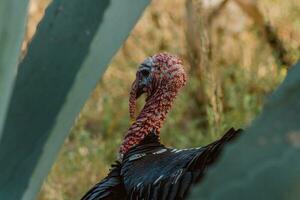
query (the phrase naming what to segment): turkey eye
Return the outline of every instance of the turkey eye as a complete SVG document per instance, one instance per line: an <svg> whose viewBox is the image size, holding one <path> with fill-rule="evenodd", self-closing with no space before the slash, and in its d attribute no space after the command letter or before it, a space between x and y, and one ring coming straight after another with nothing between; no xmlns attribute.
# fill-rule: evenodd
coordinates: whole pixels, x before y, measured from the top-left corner
<svg viewBox="0 0 300 200"><path fill-rule="evenodd" d="M145 70L145 69L141 71L141 74L145 77L149 76L150 73L149 70Z"/></svg>

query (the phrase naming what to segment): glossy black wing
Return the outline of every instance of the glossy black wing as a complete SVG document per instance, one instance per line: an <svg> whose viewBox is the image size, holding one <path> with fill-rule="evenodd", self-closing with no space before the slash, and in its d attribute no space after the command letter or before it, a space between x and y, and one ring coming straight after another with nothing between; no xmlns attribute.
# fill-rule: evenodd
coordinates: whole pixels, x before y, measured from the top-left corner
<svg viewBox="0 0 300 200"><path fill-rule="evenodd" d="M113 164L111 170L109 173L103 180L98 183L85 194L81 199L82 200L121 200L126 199L126 192L123 183L122 177L120 175L121 165L118 161L114 166Z"/></svg>
<svg viewBox="0 0 300 200"><path fill-rule="evenodd" d="M222 138L204 147L189 149L172 149L166 148L157 141L155 141L155 137L150 138L152 142L147 142L136 148L123 160L121 173L124 178L124 183L128 193L127 199L161 200L175 200L186 199L187 196L192 185L198 183L205 174L206 171L209 166L214 163L222 151L223 146L233 139L240 135L240 130L229 129Z"/></svg>
<svg viewBox="0 0 300 200"><path fill-rule="evenodd" d="M188 166L188 171L196 172L200 170L201 172L197 178L196 182L199 182L203 175L203 172L206 171L206 168L215 163L215 162L222 152L224 146L235 139L241 134L242 130L242 129L235 130L234 128L231 128L218 140L204 147L203 146L203 151L196 155L191 161Z"/></svg>

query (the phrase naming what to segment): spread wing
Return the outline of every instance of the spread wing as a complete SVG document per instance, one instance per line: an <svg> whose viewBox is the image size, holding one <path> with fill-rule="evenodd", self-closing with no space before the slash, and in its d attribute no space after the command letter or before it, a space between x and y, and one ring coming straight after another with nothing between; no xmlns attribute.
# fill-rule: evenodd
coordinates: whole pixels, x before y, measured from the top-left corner
<svg viewBox="0 0 300 200"><path fill-rule="evenodd" d="M232 128L224 134L222 138L204 147L189 149L169 149L160 144L158 138L153 134L147 138L141 145L133 149L123 161L113 166L108 176L89 190L82 200L118 200L133 199L156 200L182 200L186 198L191 186L200 182L208 167L216 161L222 151L223 147L229 142L240 135L241 130L235 130Z"/></svg>
<svg viewBox="0 0 300 200"><path fill-rule="evenodd" d="M127 188L128 194L128 199L163 200L179 200L186 199L190 189L193 185L200 182L208 169L217 159L222 151L223 147L230 141L239 136L241 130L230 129L230 130L226 132L222 138L204 147L191 149L168 149L158 145L156 149L153 148L153 144L147 144L143 145L143 151L134 155L134 156L131 162L129 157L129 160L124 162L122 170L125 181L124 182ZM154 149L154 153L149 153L150 149ZM147 146L151 148L146 150ZM148 153L144 156L143 156L145 152Z"/></svg>

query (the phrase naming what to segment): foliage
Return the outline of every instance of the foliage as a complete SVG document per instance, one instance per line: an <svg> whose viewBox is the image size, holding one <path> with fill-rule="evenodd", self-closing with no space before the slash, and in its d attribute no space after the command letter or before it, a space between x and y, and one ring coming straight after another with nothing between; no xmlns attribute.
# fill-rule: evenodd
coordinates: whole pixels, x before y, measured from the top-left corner
<svg viewBox="0 0 300 200"><path fill-rule="evenodd" d="M1 93L0 108L0 137L1 139L3 125L5 120L5 116L9 102L10 97L13 86L15 74L17 70L17 65L22 39L24 35L25 29L25 22L27 15L28 0L17 1L15 0L6 0L0 2L0 42L1 46L0 55L0 89Z"/></svg>
<svg viewBox="0 0 300 200"><path fill-rule="evenodd" d="M212 45L212 57L204 62L205 73L200 74L204 81L200 84L198 76L191 72L193 67L200 67L190 64L199 62L189 55L190 47L187 41L188 22L186 0L153 0L127 40L112 61L109 68L100 81L81 112L72 130L70 135L67 139L51 172L41 191L39 199L44 200L52 200L75 199L82 195L88 188L99 180L106 174L110 164L116 159L117 150L126 131L129 126L128 105L128 91L134 76L137 65L146 57L159 51L169 51L183 57L186 69L189 73L188 83L179 96L162 131L162 139L164 144L179 147L189 147L203 145L217 138L227 129L232 126L238 128L247 126L255 116L259 114L265 98L285 78L286 70L276 61L272 50L262 37L256 24L234 3L230 1L222 12L215 18L210 30L203 30L205 21L199 21L206 18L215 5L209 6L204 0L202 5L197 1L193 1L196 17L190 24L198 23L201 28L195 35L192 42L204 41L198 49L200 56L207 53L207 49L202 47L209 41ZM285 44L290 56L295 60L299 57L300 32L299 19L299 0L282 1L278 0L263 0L257 1L266 21L269 21ZM196 112L199 108L191 94L200 90L204 91L207 99L204 106L206 117ZM201 121L206 121L208 125L205 129L202 125ZM202 30L207 32L197 36Z"/></svg>
<svg viewBox="0 0 300 200"><path fill-rule="evenodd" d="M99 1L95 0L82 1L78 0L54 0L47 10L45 16L40 24L24 58L19 65L15 86L13 90L0 144L0 199L13 200L19 199L30 200L35 198L45 177L48 173L56 155L74 120L97 81L106 68L108 63L125 39L145 7L149 2L145 0L126 1L110 0Z"/></svg>

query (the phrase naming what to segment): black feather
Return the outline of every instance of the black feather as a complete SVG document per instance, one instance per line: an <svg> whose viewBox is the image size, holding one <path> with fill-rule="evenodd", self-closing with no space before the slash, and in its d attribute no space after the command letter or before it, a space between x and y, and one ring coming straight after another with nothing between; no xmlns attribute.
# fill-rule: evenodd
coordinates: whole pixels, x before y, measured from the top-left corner
<svg viewBox="0 0 300 200"><path fill-rule="evenodd" d="M224 145L233 139L240 135L241 130L235 130L232 128L224 134L222 138L204 147L191 149L179 150L167 148L160 143L157 135L152 133L145 137L143 141L124 155L122 162L114 166L108 176L90 190L81 200L99 200L105 199L109 200L122 199L166 200L178 200L186 198L191 187L202 179L208 167L216 161L219 156Z"/></svg>
<svg viewBox="0 0 300 200"><path fill-rule="evenodd" d="M126 199L126 192L123 183L122 177L120 176L121 164L122 163L118 162L114 165L112 165L112 167L109 173L106 178L105 178L88 191L81 199L82 200L119 200Z"/></svg>

